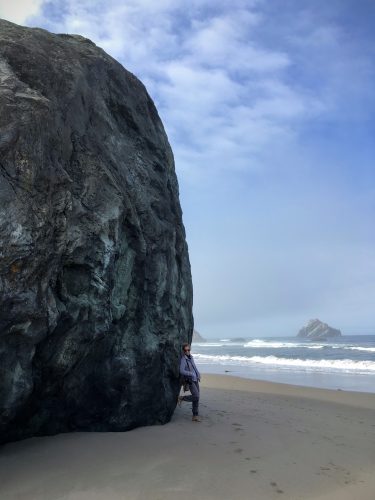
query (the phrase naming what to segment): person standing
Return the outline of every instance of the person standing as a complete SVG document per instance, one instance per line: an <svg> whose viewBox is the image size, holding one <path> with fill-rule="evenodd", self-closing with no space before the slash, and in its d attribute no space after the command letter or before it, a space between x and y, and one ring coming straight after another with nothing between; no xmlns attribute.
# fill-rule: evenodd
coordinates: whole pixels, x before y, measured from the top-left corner
<svg viewBox="0 0 375 500"><path fill-rule="evenodd" d="M191 348L190 344L186 343L183 346L183 354L181 358L180 365L180 374L188 380L190 396L179 396L178 401L179 405L183 401L192 402L192 421L200 422L199 413L199 403L200 391L199 384L201 377L200 373L196 366L192 355L191 354Z"/></svg>

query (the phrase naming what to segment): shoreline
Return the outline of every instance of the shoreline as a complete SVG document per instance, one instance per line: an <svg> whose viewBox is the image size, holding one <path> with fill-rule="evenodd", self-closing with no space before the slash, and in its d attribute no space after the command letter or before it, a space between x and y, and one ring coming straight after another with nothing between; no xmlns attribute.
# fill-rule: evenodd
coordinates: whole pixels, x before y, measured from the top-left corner
<svg viewBox="0 0 375 500"><path fill-rule="evenodd" d="M375 481L373 474L375 462L375 411L375 398L373 394L309 388L272 382L253 380L225 375L202 374L200 414L202 423L191 422L191 403L177 407L170 422L162 426L141 427L128 432L74 433L32 438L0 446L0 500L190 500L194 498L201 500L278 500L373 500Z"/></svg>
<svg viewBox="0 0 375 500"><path fill-rule="evenodd" d="M257 369L245 367L236 367L236 369L229 365L215 365L202 363L198 361L201 372L210 375L221 375L238 377L250 380L265 381L282 384L311 388L332 390L375 394L375 373L368 374L330 373L292 372L285 372L282 370L277 370L270 372L266 369L258 368Z"/></svg>
<svg viewBox="0 0 375 500"><path fill-rule="evenodd" d="M299 397L343 404L353 405L353 397L356 401L354 405L364 408L375 410L375 392L350 391L343 389L333 389L312 387L302 385L248 378L235 375L206 373L202 372L202 382L206 387L227 389L232 390L245 390L251 392L261 392L268 394ZM232 379L227 384L226 378Z"/></svg>

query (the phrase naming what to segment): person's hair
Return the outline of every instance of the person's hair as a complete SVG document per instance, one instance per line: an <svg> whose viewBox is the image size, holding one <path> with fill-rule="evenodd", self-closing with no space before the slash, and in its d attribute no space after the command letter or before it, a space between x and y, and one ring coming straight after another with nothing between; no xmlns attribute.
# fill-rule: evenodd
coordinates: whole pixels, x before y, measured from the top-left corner
<svg viewBox="0 0 375 500"><path fill-rule="evenodd" d="M188 347L190 347L190 344L189 343L185 343L182 345L182 349L184 353L185 352L185 348Z"/></svg>

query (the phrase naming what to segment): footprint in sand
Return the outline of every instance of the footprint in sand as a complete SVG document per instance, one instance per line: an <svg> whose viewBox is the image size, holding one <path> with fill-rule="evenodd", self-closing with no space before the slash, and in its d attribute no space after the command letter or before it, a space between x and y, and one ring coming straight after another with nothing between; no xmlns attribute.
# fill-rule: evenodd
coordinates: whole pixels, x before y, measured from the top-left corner
<svg viewBox="0 0 375 500"><path fill-rule="evenodd" d="M234 426L234 431L242 431L243 429L242 430L242 425L237 423L232 423L233 428Z"/></svg>
<svg viewBox="0 0 375 500"><path fill-rule="evenodd" d="M280 494L282 494L285 492L279 488L276 482L270 482L270 485L275 488L276 492Z"/></svg>

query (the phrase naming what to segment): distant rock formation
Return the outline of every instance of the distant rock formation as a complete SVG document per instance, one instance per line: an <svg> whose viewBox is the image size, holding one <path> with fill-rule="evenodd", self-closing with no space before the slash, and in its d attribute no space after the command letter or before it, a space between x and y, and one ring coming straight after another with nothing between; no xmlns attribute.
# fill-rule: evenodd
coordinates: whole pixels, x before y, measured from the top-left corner
<svg viewBox="0 0 375 500"><path fill-rule="evenodd" d="M206 342L206 339L203 338L198 331L194 330L193 333L192 343L193 342L198 342L203 343L201 342Z"/></svg>
<svg viewBox="0 0 375 500"><path fill-rule="evenodd" d="M308 324L299 330L297 337L304 338L311 340L325 340L341 336L341 331L333 328L322 322L318 319L313 319L308 322Z"/></svg>
<svg viewBox="0 0 375 500"><path fill-rule="evenodd" d="M172 152L155 106L142 83L91 41L77 35L55 35L40 29L23 28L5 21L0 21L0 420L0 442L31 436L78 430L113 431L169 421L175 407L179 388L178 362L182 341L191 340L193 327L191 274Z"/></svg>

